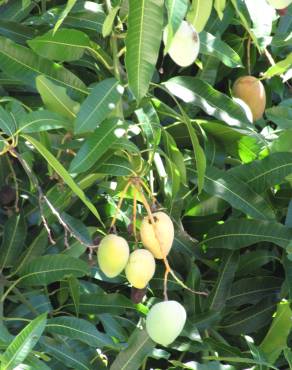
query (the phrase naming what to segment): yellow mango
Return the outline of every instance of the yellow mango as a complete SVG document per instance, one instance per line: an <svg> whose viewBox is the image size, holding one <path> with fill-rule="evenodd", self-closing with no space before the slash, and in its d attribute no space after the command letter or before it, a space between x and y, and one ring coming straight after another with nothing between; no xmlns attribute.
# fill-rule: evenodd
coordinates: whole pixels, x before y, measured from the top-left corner
<svg viewBox="0 0 292 370"><path fill-rule="evenodd" d="M265 89L261 81L256 78L252 76L245 76L238 78L235 82L233 86L233 93L235 97L240 99L244 101L249 107L252 113L254 122L262 117L265 110L266 102L266 96Z"/></svg>
<svg viewBox="0 0 292 370"><path fill-rule="evenodd" d="M132 286L136 288L141 289L145 288L153 276L155 272L155 260L151 252L145 249L137 249L131 253L125 270L126 276L128 280L132 285Z"/></svg>
<svg viewBox="0 0 292 370"><path fill-rule="evenodd" d="M179 336L182 331L185 324L186 318L186 312L183 306L179 302L175 301L165 301L156 304L151 308L147 316L146 321L146 329L151 339L157 343L166 346L170 344Z"/></svg>
<svg viewBox="0 0 292 370"><path fill-rule="evenodd" d="M292 0L268 0L268 2L270 5L276 9L283 9L289 6L292 2Z"/></svg>
<svg viewBox="0 0 292 370"><path fill-rule="evenodd" d="M153 226L149 218L145 217L142 222L140 230L141 240L145 248L149 250L153 254L156 259L161 259L165 256L167 256L172 246L173 241L174 237L174 227L172 222L170 218L166 213L162 212L156 212L152 215L155 221L155 226Z"/></svg>
<svg viewBox="0 0 292 370"><path fill-rule="evenodd" d="M115 277L121 273L124 269L128 261L129 257L129 247L127 241L123 238L114 234L109 234L102 239L98 248L97 254L98 262L99 266L101 270L106 276L111 278Z"/></svg>

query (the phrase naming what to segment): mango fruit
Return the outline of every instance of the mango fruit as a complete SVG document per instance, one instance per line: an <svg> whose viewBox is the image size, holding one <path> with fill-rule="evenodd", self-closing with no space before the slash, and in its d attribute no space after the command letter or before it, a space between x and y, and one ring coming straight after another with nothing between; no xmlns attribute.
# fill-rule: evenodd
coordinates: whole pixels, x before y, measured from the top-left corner
<svg viewBox="0 0 292 370"><path fill-rule="evenodd" d="M268 0L268 2L270 5L276 9L283 9L289 6L292 2L292 0Z"/></svg>
<svg viewBox="0 0 292 370"><path fill-rule="evenodd" d="M132 286L136 288L141 289L145 288L153 276L155 272L155 260L151 252L145 249L137 249L131 253L125 270L126 276L128 280L132 285Z"/></svg>
<svg viewBox="0 0 292 370"><path fill-rule="evenodd" d="M159 259L163 259L164 256L167 256L172 246L173 241L174 237L174 227L172 222L170 218L166 213L162 212L154 212L153 216L155 223L155 228L152 224L149 218L145 217L142 222L140 230L141 240L145 248L149 250L153 254L155 258Z"/></svg>
<svg viewBox="0 0 292 370"><path fill-rule="evenodd" d="M124 269L127 264L129 257L130 252L129 247L127 241L123 238L114 234L109 234L102 239L98 248L97 253L97 257L99 266L101 270L107 277L111 278L115 277L121 273Z"/></svg>
<svg viewBox="0 0 292 370"><path fill-rule="evenodd" d="M186 21L182 21L179 27L172 40L169 48L168 53L173 61L177 64L182 67L186 67L192 64L196 59L199 53L200 47L200 41L199 36L197 32L191 24ZM166 45L168 37L167 33L169 28L166 28L163 35L163 40L165 45Z"/></svg>
<svg viewBox="0 0 292 370"><path fill-rule="evenodd" d="M256 78L252 76L245 76L238 78L235 82L233 86L233 95L238 98L244 101L249 107L252 113L254 122L262 117L265 110L266 102L266 96L265 89L261 81Z"/></svg>
<svg viewBox="0 0 292 370"><path fill-rule="evenodd" d="M151 308L146 318L146 329L151 339L157 343L166 346L173 342L181 333L185 324L186 318L186 312L183 306L179 302L175 301L165 301L156 304Z"/></svg>

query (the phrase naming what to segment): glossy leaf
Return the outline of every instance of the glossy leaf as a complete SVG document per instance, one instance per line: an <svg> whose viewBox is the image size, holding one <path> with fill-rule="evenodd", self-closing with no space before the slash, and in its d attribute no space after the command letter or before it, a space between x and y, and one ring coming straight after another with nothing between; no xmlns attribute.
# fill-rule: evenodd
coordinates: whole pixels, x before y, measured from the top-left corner
<svg viewBox="0 0 292 370"><path fill-rule="evenodd" d="M130 88L137 100L140 101L146 94L148 90L149 84L152 78L157 60L162 35L163 19L163 1L159 0L129 0L129 7L128 28L126 40L126 66Z"/></svg>
<svg viewBox="0 0 292 370"><path fill-rule="evenodd" d="M196 30L196 31L200 33L204 28L211 14L213 4L213 0L193 0L192 3L190 10L187 15L187 20L193 25Z"/></svg>
<svg viewBox="0 0 292 370"><path fill-rule="evenodd" d="M90 48L90 40L88 36L84 33L78 30L66 29L61 29L56 32L52 30L44 34L33 39L28 41L28 44L32 50L42 57L52 60L64 62L65 61L71 61L80 59L84 53L86 48Z"/></svg>
<svg viewBox="0 0 292 370"><path fill-rule="evenodd" d="M61 255L45 255L47 256L38 257L27 263L22 267L18 273L22 284L33 286L42 285L47 285L53 282L62 280L65 276L72 275L78 277L88 274L88 265L84 262L78 259L69 256Z"/></svg>
<svg viewBox="0 0 292 370"><path fill-rule="evenodd" d="M82 104L79 112L76 118L75 125L75 133L83 133L89 131L94 131L105 118L115 109L118 102L124 90L117 80L110 78L98 83L92 90L90 94Z"/></svg>
<svg viewBox="0 0 292 370"><path fill-rule="evenodd" d="M25 114L22 118L19 123L19 131L23 133L33 133L37 132L53 130L63 128L70 129L70 124L63 118L57 114L46 110L39 110L41 111L36 111Z"/></svg>

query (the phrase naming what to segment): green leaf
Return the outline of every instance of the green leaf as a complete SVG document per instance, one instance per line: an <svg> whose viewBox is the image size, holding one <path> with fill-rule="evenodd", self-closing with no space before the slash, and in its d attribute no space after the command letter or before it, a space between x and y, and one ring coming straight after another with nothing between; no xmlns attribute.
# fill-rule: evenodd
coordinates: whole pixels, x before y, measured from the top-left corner
<svg viewBox="0 0 292 370"><path fill-rule="evenodd" d="M207 32L204 31L199 34L200 40L200 53L208 55L213 56L219 59L223 63L227 66L231 68L235 68L242 67L242 63L239 55L226 43L218 38Z"/></svg>
<svg viewBox="0 0 292 370"><path fill-rule="evenodd" d="M84 55L85 49L90 47L90 40L88 36L84 33L78 30L70 29L61 29L55 33L51 30L44 34L33 39L28 41L28 44L33 51L39 55L45 58L62 62L67 61L72 61L80 59Z"/></svg>
<svg viewBox="0 0 292 370"><path fill-rule="evenodd" d="M222 224L217 225L209 231L205 239L201 243L206 245L210 248L214 248L237 249L249 246L264 241L273 243L281 247L286 248L288 245L292 237L292 230L289 228L279 223L273 222L255 220L239 219L233 219L235 220L230 220Z"/></svg>
<svg viewBox="0 0 292 370"><path fill-rule="evenodd" d="M38 151L46 160L50 165L58 174L70 188L90 210L94 214L98 220L102 223L101 219L97 210L94 205L90 202L81 189L74 181L66 170L58 160L39 142L33 138L27 135L22 135L25 139L29 141Z"/></svg>
<svg viewBox="0 0 292 370"><path fill-rule="evenodd" d="M96 167L96 172L103 174L107 174L113 176L125 176L136 175L131 165L128 160L120 156L111 156L109 160Z"/></svg>
<svg viewBox="0 0 292 370"><path fill-rule="evenodd" d="M273 122L277 125L279 129L290 129L291 127L292 113L292 107L282 106L284 105L278 105L280 106L276 106L266 109L265 114L268 120L269 120Z"/></svg>
<svg viewBox="0 0 292 370"><path fill-rule="evenodd" d="M276 14L275 10L267 1L263 0L256 0L258 1L250 0L246 0L245 5L247 9L253 24L250 31L255 37L259 45L262 50L269 45L271 37L270 37L272 30L273 23ZM264 22L262 16L264 13Z"/></svg>
<svg viewBox="0 0 292 370"><path fill-rule="evenodd" d="M102 122L100 125L93 133L84 143L81 147L72 161L69 169L70 173L80 173L86 171L92 167L113 144L118 141L119 137L123 135L124 131L122 125L122 121L118 119L112 118L113 119L108 119Z"/></svg>
<svg viewBox="0 0 292 370"><path fill-rule="evenodd" d="M46 110L41 110L37 111L33 111L23 116L19 123L19 127L18 132L27 133L33 133L37 132L46 131L62 128L70 129L70 124L63 118L57 114Z"/></svg>
<svg viewBox="0 0 292 370"><path fill-rule="evenodd" d="M117 314L121 314L128 310L135 310L135 307L131 300L130 300L123 295L116 293L111 294L106 294L102 295L98 294L84 294L80 296L79 310L81 314L98 314L102 313ZM73 303L65 305L71 310L75 310Z"/></svg>
<svg viewBox="0 0 292 370"><path fill-rule="evenodd" d="M200 33L204 28L211 14L213 2L213 0L192 0L192 4L190 10L187 15L187 18L188 22L192 24L198 33Z"/></svg>
<svg viewBox="0 0 292 370"><path fill-rule="evenodd" d="M1 271L5 268L13 266L17 257L22 250L23 249L27 230L24 218L22 214L18 214L12 216L6 223L4 229L2 242L0 250L0 269Z"/></svg>
<svg viewBox="0 0 292 370"><path fill-rule="evenodd" d="M55 25L53 31L54 33L57 32L57 31L64 21L74 6L76 4L77 0L67 0L66 6L65 6L58 19L58 20Z"/></svg>
<svg viewBox="0 0 292 370"><path fill-rule="evenodd" d="M86 355L79 350L77 352L76 347L71 349L68 344L64 344L48 337L42 337L41 342L42 350L47 353L55 359L59 360L63 367L66 365L75 370L94 370L90 363Z"/></svg>
<svg viewBox="0 0 292 370"><path fill-rule="evenodd" d="M26 263L20 270L18 274L22 283L30 286L47 285L53 282L60 281L66 276L72 275L76 277L80 277L85 275L89 273L88 265L84 261L68 256L59 254L57 255L48 255L36 258L31 261Z"/></svg>
<svg viewBox="0 0 292 370"><path fill-rule="evenodd" d="M166 0L166 5L168 17L168 22L166 34L167 34L166 46L165 47L164 54L166 54L168 50L172 40L181 23L185 16L188 8L188 1L186 0Z"/></svg>
<svg viewBox="0 0 292 370"><path fill-rule="evenodd" d="M46 314L42 314L32 321L15 337L6 350L1 356L1 370L12 370L16 368L28 355L34 347L38 341L42 334L46 324Z"/></svg>
<svg viewBox="0 0 292 370"><path fill-rule="evenodd" d="M76 119L75 124L75 133L79 134L82 133L95 130L104 119L115 109L117 104L123 93L124 89L115 78L109 78L100 82L92 89L90 94L82 104L79 112Z"/></svg>
<svg viewBox="0 0 292 370"><path fill-rule="evenodd" d="M274 65L272 66L263 74L263 78L270 78L276 75L280 75L287 71L288 69L292 67L292 51L285 59L278 62Z"/></svg>
<svg viewBox="0 0 292 370"><path fill-rule="evenodd" d="M40 57L28 48L19 45L6 38L0 36L0 67L6 74L14 78L23 82L29 86L35 88L35 78L39 75L43 75L64 86L79 96L83 96L88 94L85 84L71 72L60 65L41 57Z"/></svg>
<svg viewBox="0 0 292 370"><path fill-rule="evenodd" d="M3 132L4 133L9 136L12 136L14 132L15 132L17 127L12 115L8 112L1 106L0 107L0 128Z"/></svg>
<svg viewBox="0 0 292 370"><path fill-rule="evenodd" d="M128 340L128 347L124 350L119 353L109 370L138 370L141 366L143 362L147 355L149 355L155 346L155 344L150 338L147 333L145 329L143 330L137 328Z"/></svg>
<svg viewBox="0 0 292 370"><path fill-rule="evenodd" d="M206 172L204 186L204 190L211 195L215 195L225 200L235 208L254 218L264 220L271 220L275 218L274 213L267 201L253 190L251 186L242 181L237 177L233 176L229 173L224 172L214 168L208 168Z"/></svg>
<svg viewBox="0 0 292 370"><path fill-rule="evenodd" d="M264 298L269 296L278 294L281 288L282 283L282 279L277 278L272 276L252 276L254 277L246 278L242 279L235 282L232 286L230 294L227 300L227 306L240 306L246 304L251 304L256 302Z"/></svg>
<svg viewBox="0 0 292 370"><path fill-rule="evenodd" d="M98 331L93 324L83 319L79 319L74 317L61 316L51 319L49 319L46 326L46 331L68 337L69 338L80 341L90 346L101 348L113 346L113 341L106 335Z"/></svg>
<svg viewBox="0 0 292 370"><path fill-rule="evenodd" d="M139 102L146 94L153 75L158 56L162 33L163 23L163 1L159 0L129 0L128 30L126 40L126 67L128 75L129 86L135 97Z"/></svg>
<svg viewBox="0 0 292 370"><path fill-rule="evenodd" d="M220 324L220 330L234 336L245 334L255 333L256 332L267 324L271 318L271 317L274 312L276 304L273 300L268 298L263 300L256 304L243 309L233 314L228 315Z"/></svg>
<svg viewBox="0 0 292 370"><path fill-rule="evenodd" d="M233 176L244 182L258 193L262 193L266 190L278 184L282 183L285 177L292 173L292 162L291 153L273 153L262 160L258 160L251 163L232 168L228 173Z"/></svg>
<svg viewBox="0 0 292 370"><path fill-rule="evenodd" d="M210 311L220 311L225 305L227 299L229 295L232 283L234 278L238 263L239 257L238 252L231 252L227 254L226 253L220 265L220 271L215 285L210 294L206 303Z"/></svg>
<svg viewBox="0 0 292 370"><path fill-rule="evenodd" d="M244 128L251 127L246 116L240 107L230 98L224 94L216 90L211 85L195 77L183 76L181 77L175 77L163 83L170 92L187 103L194 104L202 108L206 113L226 122L231 126L235 126Z"/></svg>
<svg viewBox="0 0 292 370"><path fill-rule="evenodd" d="M223 18L223 14L226 4L226 0L215 0L214 3L214 7L217 12L218 15L221 21Z"/></svg>
<svg viewBox="0 0 292 370"><path fill-rule="evenodd" d="M78 318L79 314L79 310L80 294L80 287L79 282L77 278L73 276L72 276L68 278L69 292L74 304L75 308L76 315ZM71 244L70 249L72 249L72 245ZM81 245L81 243L78 244Z"/></svg>
<svg viewBox="0 0 292 370"><path fill-rule="evenodd" d="M112 31L113 26L115 18L120 8L120 6L118 5L111 9L109 13L104 21L102 29L102 34L104 38L108 36L109 36Z"/></svg>
<svg viewBox="0 0 292 370"><path fill-rule="evenodd" d="M66 118L72 120L76 118L76 115L80 108L80 104L72 99L68 96L64 87L59 86L55 84L49 79L42 75L36 78L36 86L39 93L46 107L50 110L57 113Z"/></svg>
<svg viewBox="0 0 292 370"><path fill-rule="evenodd" d="M276 313L274 317L271 325L265 337L260 345L260 349L265 353L267 359L270 363L274 364L284 349L287 348L287 340L289 335L292 328L292 312L290 308L290 303L287 301L283 301L278 304Z"/></svg>

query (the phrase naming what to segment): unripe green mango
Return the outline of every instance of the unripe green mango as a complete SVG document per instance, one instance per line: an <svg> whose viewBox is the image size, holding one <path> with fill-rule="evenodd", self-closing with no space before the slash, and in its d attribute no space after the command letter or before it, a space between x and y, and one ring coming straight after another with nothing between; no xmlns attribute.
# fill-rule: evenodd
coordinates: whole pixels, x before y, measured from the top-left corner
<svg viewBox="0 0 292 370"><path fill-rule="evenodd" d="M154 231L154 227L148 217L144 218L141 224L140 233L142 242L145 248L149 250L153 254L156 259L161 259L165 256L167 256L172 246L173 241L174 237L174 227L172 222L170 218L166 213L162 212L156 212L152 215L155 221L155 228L157 235L157 239Z"/></svg>
<svg viewBox="0 0 292 370"><path fill-rule="evenodd" d="M187 21L183 21L174 36L172 40L169 48L168 53L173 61L180 66L186 67L192 64L196 59L199 53L200 47L200 40L197 32L191 24L190 25ZM166 45L168 37L167 33L169 28L166 28L163 35L163 40L165 45Z"/></svg>
<svg viewBox="0 0 292 370"><path fill-rule="evenodd" d="M235 97L240 99L244 101L249 107L252 113L254 122L262 117L265 110L266 102L266 96L265 89L261 81L256 78L252 76L245 76L238 78L235 82L233 86L233 93Z"/></svg>
<svg viewBox="0 0 292 370"><path fill-rule="evenodd" d="M166 346L173 342L181 333L185 324L186 318L186 312L183 306L179 302L175 301L165 301L156 304L151 308L147 316L146 321L146 329L151 339L157 343Z"/></svg>
<svg viewBox="0 0 292 370"><path fill-rule="evenodd" d="M289 6L292 2L292 0L268 0L268 2L270 5L276 9L283 9Z"/></svg>
<svg viewBox="0 0 292 370"><path fill-rule="evenodd" d="M132 285L132 286L136 288L140 289L144 289L153 276L155 272L155 260L151 252L145 249L137 249L131 253L125 270L126 276L128 280Z"/></svg>
<svg viewBox="0 0 292 370"><path fill-rule="evenodd" d="M115 277L121 273L125 267L128 261L129 257L129 247L127 241L123 238L114 234L109 234L102 239L98 248L97 254L98 262L99 266L102 271L107 277L111 278Z"/></svg>

